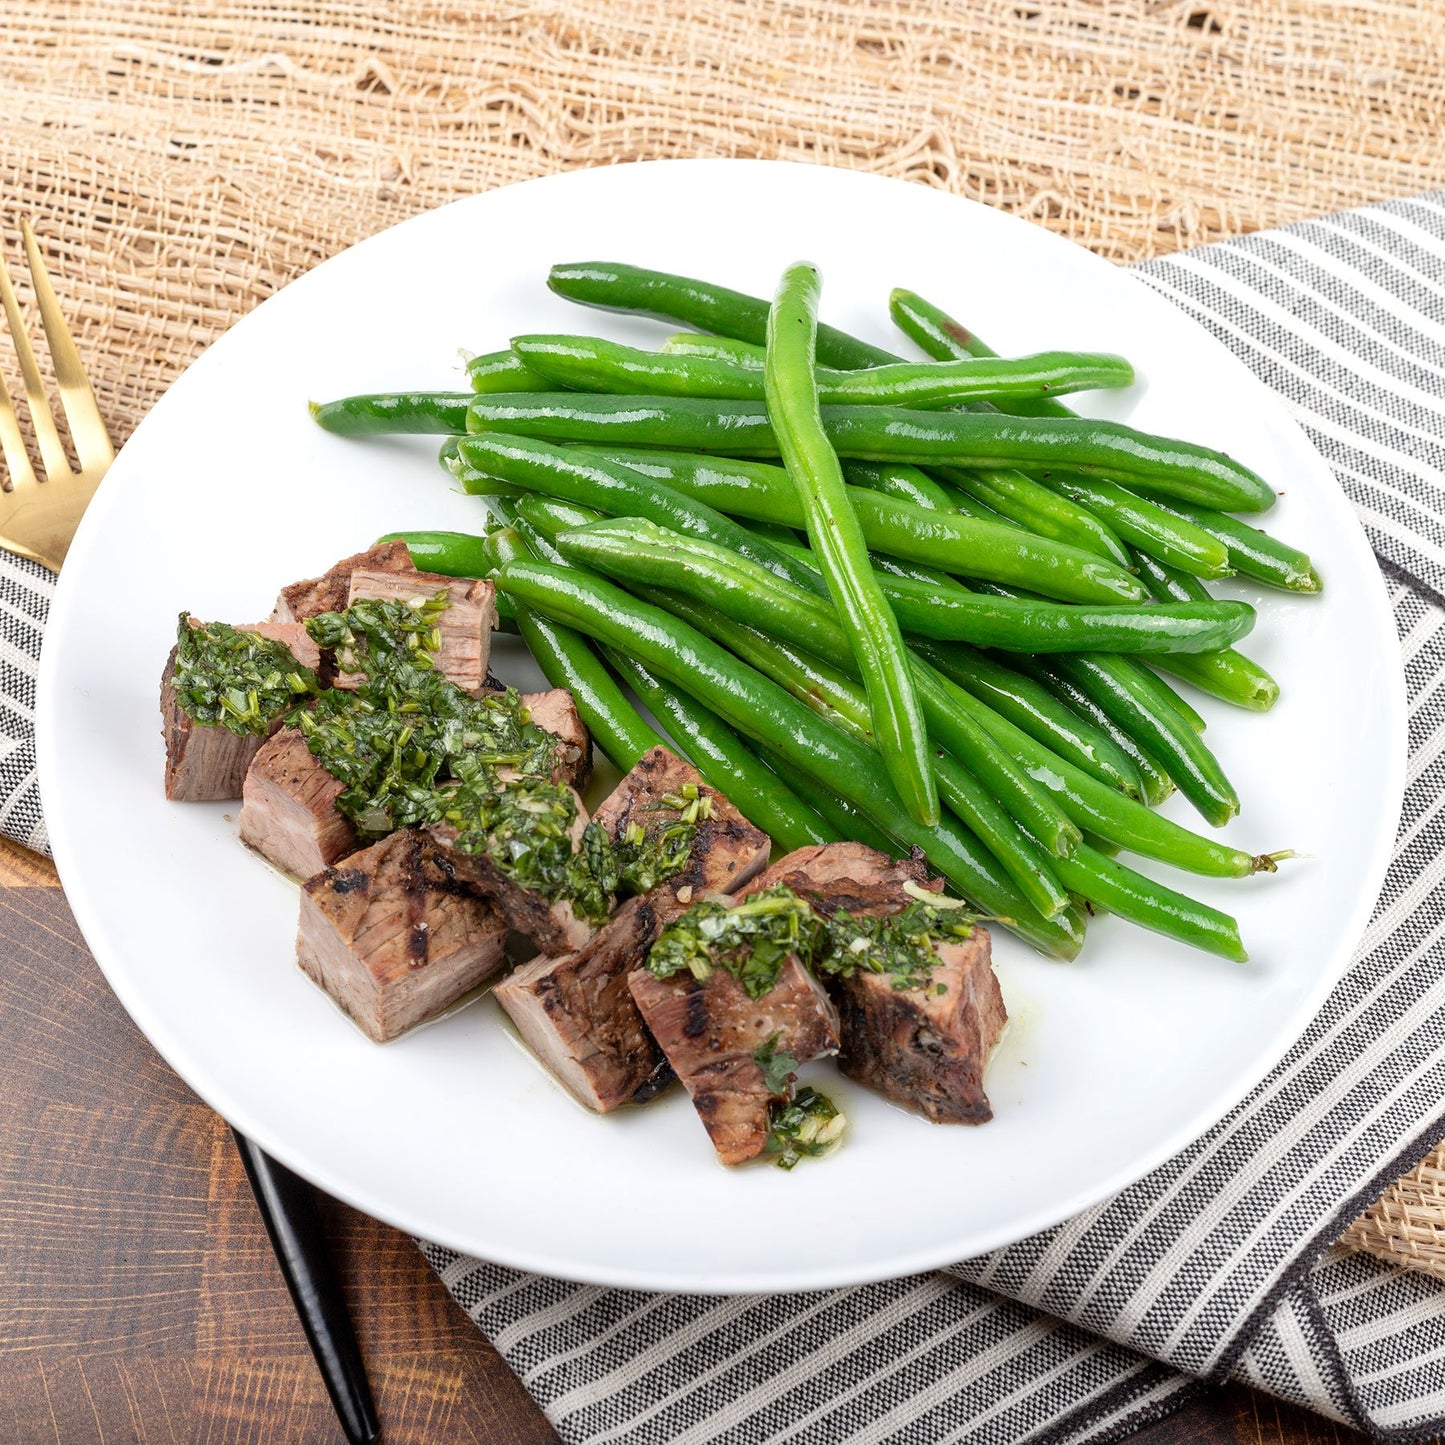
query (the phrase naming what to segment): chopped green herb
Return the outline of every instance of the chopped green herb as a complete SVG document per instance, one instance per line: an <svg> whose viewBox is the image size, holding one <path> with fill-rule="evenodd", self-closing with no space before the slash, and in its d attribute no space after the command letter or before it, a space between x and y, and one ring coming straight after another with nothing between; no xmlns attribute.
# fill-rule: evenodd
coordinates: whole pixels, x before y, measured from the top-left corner
<svg viewBox="0 0 1445 1445"><path fill-rule="evenodd" d="M196 624L184 611L179 620L173 685L180 710L198 725L222 727L239 735L266 736L274 722L303 699L313 696L320 688L314 673L299 663L285 644L221 623Z"/></svg>
<svg viewBox="0 0 1445 1445"><path fill-rule="evenodd" d="M464 785L449 796L443 817L459 830L454 846L465 854L484 854L514 882L551 900L567 898L578 915L598 924L608 916L618 884L616 863L607 834L597 825L588 823L575 850L571 834L577 815L575 797L570 789L545 779L531 777L514 780L499 789L489 789L484 782Z"/></svg>
<svg viewBox="0 0 1445 1445"><path fill-rule="evenodd" d="M777 1049L780 1033L774 1033L766 1042L753 1051L753 1059L764 1075L765 1086L773 1094L783 1096L787 1094L789 1082L799 1066L797 1059L788 1053Z"/></svg>
<svg viewBox="0 0 1445 1445"><path fill-rule="evenodd" d="M691 782L675 792L667 794L641 811L666 815L645 826L634 818L629 821L616 845L621 883L632 893L647 893L685 867L694 842L698 824L712 815L712 797Z"/></svg>
<svg viewBox="0 0 1445 1445"><path fill-rule="evenodd" d="M700 981L706 981L714 967L722 967L737 977L753 1000L762 997L776 985L783 963L791 955L810 965L822 937L823 925L807 902L783 885L754 895L734 906L723 900L706 899L691 908L664 931L649 953L647 968L662 980L686 970Z"/></svg>
<svg viewBox="0 0 1445 1445"><path fill-rule="evenodd" d="M808 1086L802 1086L791 1101L776 1101L769 1109L769 1131L765 1152L776 1156L775 1163L780 1168L791 1171L803 1158L824 1156L838 1146L846 1125L846 1118L828 1097Z"/></svg>
<svg viewBox="0 0 1445 1445"><path fill-rule="evenodd" d="M955 900L930 897L928 902L919 898L891 916L854 918L841 909L829 923L829 947L815 962L819 970L847 978L860 971L891 975L893 988L900 991L926 987L937 962L935 944L970 937L975 920ZM946 992L946 985L935 985L936 993Z"/></svg>

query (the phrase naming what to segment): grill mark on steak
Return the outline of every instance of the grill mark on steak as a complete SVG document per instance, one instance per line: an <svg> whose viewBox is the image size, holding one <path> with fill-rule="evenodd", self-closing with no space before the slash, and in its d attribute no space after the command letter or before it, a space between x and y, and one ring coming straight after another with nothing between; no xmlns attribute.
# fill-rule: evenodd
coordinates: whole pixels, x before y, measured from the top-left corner
<svg viewBox="0 0 1445 1445"><path fill-rule="evenodd" d="M382 1043L446 1009L505 965L506 921L485 902L451 888L427 836L421 830L401 830L349 858L345 868L327 868L303 883L297 945L299 964L372 1039ZM425 940L425 956L417 957L418 934Z"/></svg>
<svg viewBox="0 0 1445 1445"><path fill-rule="evenodd" d="M839 1050L838 1013L816 980L795 957L785 960L774 988L756 1001L730 972L718 965L704 983L686 974L663 980L640 968L628 977L631 994L655 1039L688 1092L721 1161L733 1165L758 1156L766 1146L772 1092L754 1056L757 1049L775 1039L777 1051L789 1053L801 1063Z"/></svg>

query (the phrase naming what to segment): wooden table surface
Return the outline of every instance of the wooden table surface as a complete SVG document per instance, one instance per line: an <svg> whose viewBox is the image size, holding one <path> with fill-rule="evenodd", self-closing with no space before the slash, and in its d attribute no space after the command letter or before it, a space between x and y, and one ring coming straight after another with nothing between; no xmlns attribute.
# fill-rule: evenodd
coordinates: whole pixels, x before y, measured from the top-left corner
<svg viewBox="0 0 1445 1445"><path fill-rule="evenodd" d="M252 1202L227 1126L161 1061L116 1001L86 950L48 863L0 841L0 1440L9 1445L135 1441L250 1445L342 1439ZM371 1378L386 1441L542 1445L557 1438L505 1364L448 1296L408 1238L346 1206L324 1199L324 1212ZM1133 1438L1131 1445L1341 1445L1366 1438L1243 1389L1210 1392Z"/></svg>

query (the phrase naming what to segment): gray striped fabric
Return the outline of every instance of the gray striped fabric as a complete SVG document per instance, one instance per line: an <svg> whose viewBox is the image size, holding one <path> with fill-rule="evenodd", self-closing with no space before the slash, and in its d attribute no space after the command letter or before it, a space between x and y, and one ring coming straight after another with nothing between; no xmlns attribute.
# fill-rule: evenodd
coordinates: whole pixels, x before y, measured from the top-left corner
<svg viewBox="0 0 1445 1445"><path fill-rule="evenodd" d="M1445 1429L1445 1289L1360 1256L1332 1259L1328 1246L1345 1224L1445 1134L1445 807L1445 192L1216 245L1139 267L1137 274L1207 326L1288 403L1352 498L1388 575L1409 693L1411 758L1402 826L1380 903L1351 970L1305 1036L1253 1095L1201 1141L1138 1184L1062 1227L943 1273L854 1289L787 1297L711 1298L638 1294L543 1279L423 1245L448 1288L502 1352L568 1442L680 1445L684 1442L966 1442L988 1445L1118 1440L1176 1405L1203 1379L1236 1379L1389 1439L1422 1439Z"/></svg>
<svg viewBox="0 0 1445 1445"><path fill-rule="evenodd" d="M4 716L0 737L0 832L25 846L49 854L49 842L41 812L37 781L34 730L37 671L42 637L54 585L53 574L39 564L0 552L0 716Z"/></svg>
<svg viewBox="0 0 1445 1445"><path fill-rule="evenodd" d="M1409 691L1411 758L1402 828L1380 903L1352 969L1290 1055L1245 1103L1191 1149L1122 1194L1055 1230L949 1271L854 1289L783 1297L715 1298L635 1294L528 1275L423 1245L448 1288L500 1349L568 1442L977 1442L981 1445L1118 1440L1176 1405L1203 1379L1236 1378L1388 1439L1421 1439L1445 1428L1445 1290L1362 1257L1332 1258L1328 1244L1359 1210L1445 1134L1445 1056L1438 1029L1445 996L1445 487L1445 192L1200 249L1138 268L1140 276L1211 329L1288 402L1351 496L1388 574ZM34 660L50 591L46 574L0 557L5 747L0 757L0 829L39 849L46 847L33 774Z"/></svg>

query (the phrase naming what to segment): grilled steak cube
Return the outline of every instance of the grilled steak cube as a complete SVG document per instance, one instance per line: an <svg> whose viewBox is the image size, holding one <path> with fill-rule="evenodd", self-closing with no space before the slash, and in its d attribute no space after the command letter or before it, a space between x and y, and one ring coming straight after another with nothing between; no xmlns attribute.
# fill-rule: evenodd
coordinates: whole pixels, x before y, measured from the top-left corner
<svg viewBox="0 0 1445 1445"><path fill-rule="evenodd" d="M584 790L591 774L592 758L590 734L578 711L572 694L564 687L536 693L523 694L521 700L534 724L558 739L551 773L552 781L565 783L580 792Z"/></svg>
<svg viewBox="0 0 1445 1445"><path fill-rule="evenodd" d="M628 988L628 974L646 954L660 927L655 907L648 897L629 898L582 947L561 957L542 955L521 966L492 991L538 1058L581 1103L601 1113L651 1095L671 1078L670 1070L644 1024Z"/></svg>
<svg viewBox="0 0 1445 1445"><path fill-rule="evenodd" d="M468 694L479 697L486 688L491 635L496 623L495 594L491 581L456 578L416 571L400 572L357 567L351 571L347 607L363 600L398 601L432 597L445 589L449 602L435 623L441 641L434 660L438 671ZM338 687L356 687L360 680L355 674L340 673L335 682Z"/></svg>
<svg viewBox="0 0 1445 1445"><path fill-rule="evenodd" d="M180 708L173 682L178 648L172 647L163 672L160 701L166 756L164 777L166 798L181 801L223 801L241 798L245 774L265 738L252 734L237 734L224 727L199 725ZM302 665L315 671L320 661L319 651L300 625L263 623L240 627L236 630L254 632L285 645Z"/></svg>
<svg viewBox="0 0 1445 1445"><path fill-rule="evenodd" d="M721 794L707 787L694 769L661 746L646 753L599 808L594 819L617 842L632 822L646 831L677 816L663 800L691 784L708 800L709 816L698 819L684 867L641 898L629 900L579 950L563 956L540 956L499 984L494 993L533 1050L579 1100L602 1113L657 1087L663 1060L642 1021L627 984L627 974L642 963L661 930L702 893L729 891L766 862L770 840L740 816Z"/></svg>
<svg viewBox="0 0 1445 1445"><path fill-rule="evenodd" d="M991 941L987 930L977 926L969 938L936 945L937 964L923 987L898 989L893 974L858 971L848 978L830 977L829 987L838 1007L843 1032L839 1064L845 1073L936 1122L982 1123L993 1117L982 1084L987 1059L1008 1017L991 963ZM942 883L929 879L919 858L895 861L860 844L848 842L803 848L785 857L752 882L749 892L784 883L827 917L843 910L856 919L897 913L915 899L903 885L937 890Z"/></svg>
<svg viewBox="0 0 1445 1445"><path fill-rule="evenodd" d="M876 916L896 912L913 900L905 884L935 892L942 888L942 880L930 877L921 856L895 860L861 843L848 841L803 847L783 857L752 880L744 891L744 896L783 884L804 898L821 914L828 917L842 909L854 917Z"/></svg>
<svg viewBox="0 0 1445 1445"><path fill-rule="evenodd" d="M266 741L256 754L245 777L239 827L241 839L280 869L302 880L317 874L357 847L355 828L334 806L343 787L311 753L299 728L283 728Z"/></svg>
<svg viewBox="0 0 1445 1445"><path fill-rule="evenodd" d="M440 1013L503 967L507 923L490 905L458 888L436 863L434 846L422 830L401 830L308 879L302 886L297 944L298 964L375 1042L383 1042Z"/></svg>
<svg viewBox="0 0 1445 1445"><path fill-rule="evenodd" d="M978 926L970 938L937 946L938 962L927 985L905 990L895 990L891 974L858 973L837 981L834 991L843 1029L839 1063L844 1073L937 1123L985 1123L993 1116L982 1082L987 1059L1008 1017L991 962L991 942L988 930Z"/></svg>
<svg viewBox="0 0 1445 1445"><path fill-rule="evenodd" d="M451 878L493 903L514 930L531 940L545 954L564 954L581 946L593 934L594 926L576 912L568 899L550 900L539 892L523 887L485 854L469 854L455 847L459 830L448 822L428 830L438 847L439 862ZM573 793L576 816L570 831L574 849L578 846L589 819L582 800Z"/></svg>
<svg viewBox="0 0 1445 1445"><path fill-rule="evenodd" d="M695 769L661 745L648 751L598 808L594 819L616 842L622 839L630 823L648 832L670 816L664 800L692 786L707 802L706 814L698 818L686 864L657 890L671 895L669 902L657 901L662 927L704 892L732 892L765 865L771 848L769 837L746 820L721 793L707 786Z"/></svg>
<svg viewBox="0 0 1445 1445"><path fill-rule="evenodd" d="M629 976L629 988L646 1024L688 1092L723 1164L737 1164L759 1156L766 1146L770 1103L776 1096L754 1054L769 1043L803 1063L839 1048L839 1017L823 989L795 957L782 964L776 985L760 999L752 1000L743 984L723 967L715 967L705 983L686 973L663 980L640 968Z"/></svg>
<svg viewBox="0 0 1445 1445"><path fill-rule="evenodd" d="M341 560L319 578L307 579L288 585L281 590L271 618L272 622L296 622L327 613L343 611L348 604L352 573L359 569L392 573L417 573L404 542L395 541L377 545L366 551Z"/></svg>

